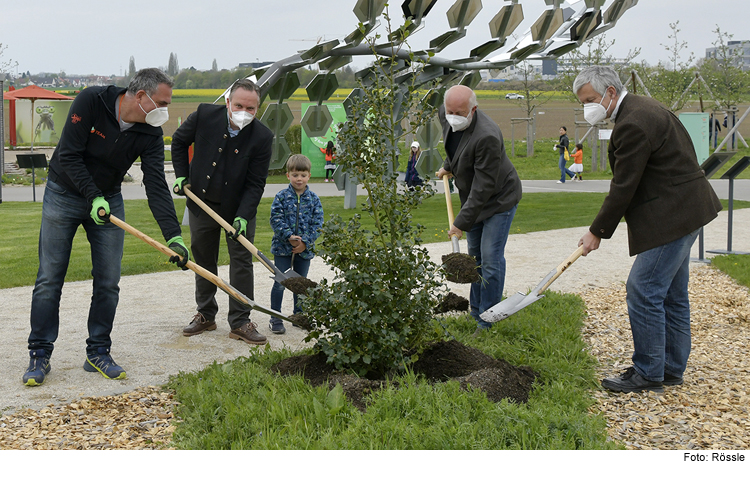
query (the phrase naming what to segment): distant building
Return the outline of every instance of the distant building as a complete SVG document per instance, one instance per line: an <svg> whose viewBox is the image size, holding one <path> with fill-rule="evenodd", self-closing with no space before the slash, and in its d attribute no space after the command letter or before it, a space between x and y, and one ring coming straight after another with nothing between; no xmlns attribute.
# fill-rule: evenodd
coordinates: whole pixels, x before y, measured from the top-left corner
<svg viewBox="0 0 750 478"><path fill-rule="evenodd" d="M750 40L744 40L740 41L728 41L727 46L730 51L732 56L737 56L739 65L735 65L741 67L743 71L750 71ZM717 55L719 54L720 48L713 47L706 49L706 59L717 59Z"/></svg>

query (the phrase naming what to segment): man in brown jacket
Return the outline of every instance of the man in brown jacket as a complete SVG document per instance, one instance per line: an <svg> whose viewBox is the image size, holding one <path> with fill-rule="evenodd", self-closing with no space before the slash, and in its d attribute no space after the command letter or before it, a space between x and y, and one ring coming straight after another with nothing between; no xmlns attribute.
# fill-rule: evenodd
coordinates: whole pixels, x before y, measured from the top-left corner
<svg viewBox="0 0 750 478"><path fill-rule="evenodd" d="M691 247L701 227L713 220L721 209L719 200L700 167L689 135L677 117L655 100L630 94L624 89L616 72L608 67L594 66L581 71L573 85L573 90L584 107L584 117L592 125L609 118L615 122L608 150L609 162L613 174L609 193L589 230L578 243L584 247L583 256L598 248L602 239L610 239L623 215L627 223L630 255L637 255L627 282L627 302L634 344L633 365L620 376L604 379L601 385L610 390L620 392L652 391L663 392L663 385L681 385L691 347L689 298L687 290Z"/></svg>

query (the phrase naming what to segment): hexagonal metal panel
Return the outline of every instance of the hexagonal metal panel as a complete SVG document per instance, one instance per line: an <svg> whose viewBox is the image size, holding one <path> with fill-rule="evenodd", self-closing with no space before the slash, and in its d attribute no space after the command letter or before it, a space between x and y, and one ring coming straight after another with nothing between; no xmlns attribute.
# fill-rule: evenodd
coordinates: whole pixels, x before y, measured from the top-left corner
<svg viewBox="0 0 750 478"><path fill-rule="evenodd" d="M273 131L275 136L280 136L284 135L291 125L294 119L291 109L288 104L285 103L281 104L276 103L268 105L260 121Z"/></svg>
<svg viewBox="0 0 750 478"><path fill-rule="evenodd" d="M299 87L300 85L299 75L295 72L289 72L268 88L268 96L274 101L285 100L292 96Z"/></svg>
<svg viewBox="0 0 750 478"><path fill-rule="evenodd" d="M306 88L306 91L309 99L319 104L331 97L338 87L338 81L335 75L331 74L324 74L322 73L315 76L311 81Z"/></svg>
<svg viewBox="0 0 750 478"><path fill-rule="evenodd" d="M281 136L278 136L273 139L273 146L271 159L269 169L280 169L284 167L291 154L291 150L285 137Z"/></svg>
<svg viewBox="0 0 750 478"><path fill-rule="evenodd" d="M442 128L437 117L434 117L430 122L417 129L416 134L416 140L420 143L420 147L424 150L436 148L442 138Z"/></svg>
<svg viewBox="0 0 750 478"><path fill-rule="evenodd" d="M422 177L433 179L435 178L435 172L438 171L443 164L443 159L437 149L431 149L422 151L415 166L417 173Z"/></svg>
<svg viewBox="0 0 750 478"><path fill-rule="evenodd" d="M317 137L324 136L327 132L333 121L332 116L326 105L313 105L308 108L300 123L302 127L309 137Z"/></svg>

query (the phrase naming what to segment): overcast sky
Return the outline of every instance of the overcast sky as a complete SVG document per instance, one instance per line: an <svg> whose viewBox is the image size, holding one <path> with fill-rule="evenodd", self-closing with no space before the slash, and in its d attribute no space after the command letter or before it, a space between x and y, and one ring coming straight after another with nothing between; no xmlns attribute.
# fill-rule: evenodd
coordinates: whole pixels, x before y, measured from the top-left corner
<svg viewBox="0 0 750 478"><path fill-rule="evenodd" d="M352 10L357 0L163 0L116 2L101 0L47 0L19 1L3 0L0 10L0 42L6 48L0 62L18 61L17 71L81 74L119 75L127 72L130 57L134 56L136 68L167 66L170 52L176 53L180 68L209 69L215 58L220 69L234 67L243 62L279 60L313 46L318 38L341 39L356 28L357 20ZM669 57L663 45L672 43L669 24L679 21L679 41L688 41L688 48L682 52L684 61L692 53L699 59L718 37L714 32L717 25L738 40L750 40L750 2L746 0L639 0L606 35L607 41L616 40L610 52L621 58L633 48L642 48L638 59L654 64ZM488 23L506 2L502 0L482 0L483 9L468 29L467 36L439 54L446 57L464 58L472 48L490 40ZM450 29L445 13L454 0L439 0L425 20L425 27L411 41L413 47L426 48L430 40ZM524 13L524 21L515 31L522 35L546 8L545 0L520 0ZM402 18L399 0L393 2L392 16ZM355 66L366 66L366 60L355 60ZM613 1L606 0L604 11Z"/></svg>

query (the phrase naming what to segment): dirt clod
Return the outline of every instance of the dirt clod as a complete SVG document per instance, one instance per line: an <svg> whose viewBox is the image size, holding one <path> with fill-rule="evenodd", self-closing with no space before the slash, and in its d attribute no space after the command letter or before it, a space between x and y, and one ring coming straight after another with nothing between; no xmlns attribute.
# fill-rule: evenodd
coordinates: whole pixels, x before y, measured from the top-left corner
<svg viewBox="0 0 750 478"><path fill-rule="evenodd" d="M282 285L294 293L300 295L306 295L308 289L317 287L319 285L317 283L311 280L304 277L292 277L281 282Z"/></svg>
<svg viewBox="0 0 750 478"><path fill-rule="evenodd" d="M478 282L481 278L477 270L476 260L471 256L461 253L453 252L442 256L442 261L445 271L447 280L456 283L471 283Z"/></svg>
<svg viewBox="0 0 750 478"><path fill-rule="evenodd" d="M293 314L288 317L289 321L303 329L309 331L313 330L313 326L309 318L302 314Z"/></svg>
<svg viewBox="0 0 750 478"><path fill-rule="evenodd" d="M452 311L467 311L469 307L469 301L466 299L452 292L449 292L435 309L435 313L444 313Z"/></svg>

